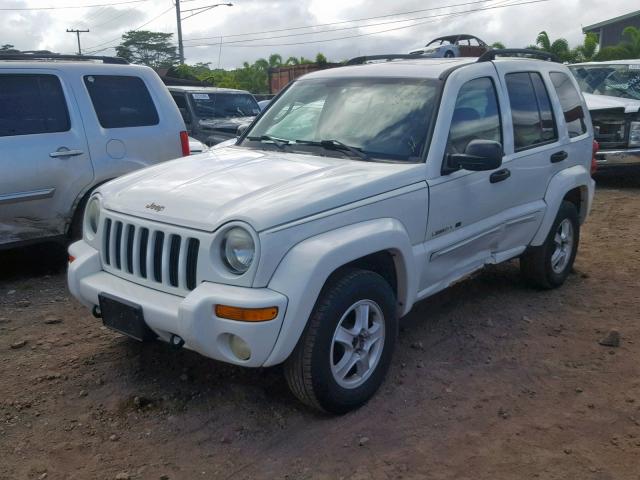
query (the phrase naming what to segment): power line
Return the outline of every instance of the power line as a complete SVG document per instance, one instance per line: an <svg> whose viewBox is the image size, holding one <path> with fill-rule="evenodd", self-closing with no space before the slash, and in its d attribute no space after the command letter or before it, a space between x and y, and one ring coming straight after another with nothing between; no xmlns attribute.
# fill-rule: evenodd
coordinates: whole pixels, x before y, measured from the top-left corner
<svg viewBox="0 0 640 480"><path fill-rule="evenodd" d="M433 22L435 20L429 20L422 22L383 30L379 31L339 37L319 40L314 40L299 42L268 44L245 44L242 42L247 42L273 39L277 37L269 37L223 42L210 43L195 45L184 45L189 48L207 46L216 46L220 44L232 47L244 47L248 48L263 47L288 46L314 44L349 39L380 34L415 27ZM489 7L436 15L427 18L443 17L443 18L478 12L510 7L547 2L551 0L532 0L523 2L515 3L504 5L497 5ZM323 32L313 32L317 34L329 33L330 31ZM419 19L408 19L404 21L414 21Z"/></svg>
<svg viewBox="0 0 640 480"><path fill-rule="evenodd" d="M304 29L323 27L328 26L365 21L395 16L406 15L428 11L465 6L482 3L487 3L493 0L476 0L474 1L456 4L445 5L440 7L434 7L410 11L363 18L347 20L335 22L320 24L279 29L256 32L241 33L230 35L203 37L185 38L184 41L200 40L214 38L228 38L253 35L259 35L269 33L277 33L285 31L290 31Z"/></svg>
<svg viewBox="0 0 640 480"><path fill-rule="evenodd" d="M436 18L445 16L454 15L459 12L447 12L449 13L444 13L419 17L413 18L393 20L364 25L359 25L330 29L323 31L306 32L259 38L255 39L246 39L224 42L225 44L249 42L256 40L275 39L300 36L320 34L348 30L373 27L377 26L421 20L432 18ZM472 2L475 3L486 3L494 0L482 0L482 2ZM477 10L468 10L461 13L473 12ZM498 3L505 3L510 0L506 0ZM237 35L226 36L226 38L237 36ZM209 38L222 38L219 36ZM198 45L191 44L190 46L196 46Z"/></svg>
<svg viewBox="0 0 640 480"><path fill-rule="evenodd" d="M0 8L0 11L21 11L44 10L52 10L75 9L92 8L99 7L114 6L126 4L141 3L149 0L130 0L114 3L103 4L83 5L74 5L51 7L31 7L9 8Z"/></svg>
<svg viewBox="0 0 640 480"><path fill-rule="evenodd" d="M141 25L135 28L127 31L136 31L141 29L175 8L172 6L165 10L158 15ZM93 49L100 46L117 41L121 39L122 35L120 35L109 40L92 46L87 49ZM110 45L103 48L89 52L89 54L94 54L108 49L114 45Z"/></svg>

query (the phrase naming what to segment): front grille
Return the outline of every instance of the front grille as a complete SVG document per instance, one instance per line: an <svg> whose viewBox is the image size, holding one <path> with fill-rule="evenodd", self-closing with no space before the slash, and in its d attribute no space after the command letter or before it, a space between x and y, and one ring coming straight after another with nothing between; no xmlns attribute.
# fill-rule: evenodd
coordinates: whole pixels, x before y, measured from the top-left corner
<svg viewBox="0 0 640 480"><path fill-rule="evenodd" d="M627 126L628 120L625 116L624 110L620 109L609 109L605 110L592 111L592 120L594 128L594 133L595 139L603 149L610 148L618 148L627 146L628 138L628 130Z"/></svg>
<svg viewBox="0 0 640 480"><path fill-rule="evenodd" d="M129 222L110 218L104 220L102 243L102 260L105 266L139 280L150 281L168 287L190 291L197 286L197 265L200 242L197 238L155 229L146 228Z"/></svg>

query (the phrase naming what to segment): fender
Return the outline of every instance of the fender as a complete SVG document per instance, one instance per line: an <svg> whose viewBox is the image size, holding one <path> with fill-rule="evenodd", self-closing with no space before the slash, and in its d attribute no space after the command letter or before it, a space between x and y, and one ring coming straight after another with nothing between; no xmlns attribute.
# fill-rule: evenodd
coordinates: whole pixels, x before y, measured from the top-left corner
<svg viewBox="0 0 640 480"><path fill-rule="evenodd" d="M544 201L547 206L544 216L539 228L531 242L531 246L539 246L543 244L555 219L561 203L568 192L575 188L580 187L581 191L581 210L579 213L580 223L584 222L590 210L593 197L595 183L591 177L590 173L583 165L578 165L562 170L553 176L549 183L545 194Z"/></svg>
<svg viewBox="0 0 640 480"><path fill-rule="evenodd" d="M305 327L319 295L327 279L338 268L361 257L384 250L390 251L394 257L398 282L399 315L404 315L409 311L416 296L418 280L417 264L414 260L415 255L407 233L401 222L391 218L383 218L350 225L304 240L291 249L283 259L269 283L269 288L287 296L289 300L286 314L275 346L264 366L269 366L281 363L290 355L297 343Z"/></svg>

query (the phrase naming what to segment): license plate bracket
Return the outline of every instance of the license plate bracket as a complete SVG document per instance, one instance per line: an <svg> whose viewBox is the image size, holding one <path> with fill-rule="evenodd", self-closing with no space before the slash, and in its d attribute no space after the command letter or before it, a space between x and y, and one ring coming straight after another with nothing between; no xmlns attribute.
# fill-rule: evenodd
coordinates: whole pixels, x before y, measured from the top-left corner
<svg viewBox="0 0 640 480"><path fill-rule="evenodd" d="M141 306L106 293L100 293L98 296L103 323L106 327L130 337L141 342L155 339L156 335L148 326L144 320L143 310Z"/></svg>

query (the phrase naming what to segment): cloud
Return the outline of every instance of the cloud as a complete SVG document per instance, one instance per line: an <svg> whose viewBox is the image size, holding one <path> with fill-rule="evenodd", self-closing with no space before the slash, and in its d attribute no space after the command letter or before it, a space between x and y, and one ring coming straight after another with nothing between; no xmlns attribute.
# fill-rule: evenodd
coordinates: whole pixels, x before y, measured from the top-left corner
<svg viewBox="0 0 640 480"><path fill-rule="evenodd" d="M243 40L244 44L223 44L219 60L220 45L192 46L206 43L217 44L220 36L237 35L241 33L283 29L439 7L447 4L466 3L473 0L396 0L392 2L372 0L232 0L234 7L218 7L183 21L185 52L188 63L202 61L231 68L277 52L285 58L293 56L312 58L320 51L331 60L340 60L363 54L402 52L440 35L461 32L474 34L488 42L500 41L511 47L523 47L534 42L538 32L546 30L552 39L564 37L574 46L582 41L582 26L626 13L631 9L628 0L610 0L605 4L595 0L558 0L470 13L442 18L433 18L410 22L364 27L366 22L359 22L360 28L344 30L349 24L225 38L225 42ZM76 52L76 36L65 32L66 28L88 28L92 31L81 36L84 47L116 45L119 35L156 17L144 29L175 32L175 14L167 0L149 0L145 3L118 6L114 5L87 9L0 12L0 44L10 43L23 50L48 49L65 53ZM413 13L402 17L388 17L368 22L375 23L471 10L482 5L469 5L453 8ZM2 3L2 8L43 6L43 2L32 0L10 0ZM325 40L387 30L417 22L421 25L378 34L332 41ZM182 3L183 10L212 4L210 0L196 0ZM484 5L507 5L521 0L488 0ZM113 48L108 48L103 54L114 54ZM73 4L73 0L59 1L67 5ZM96 1L81 0L85 3L101 3ZM250 42L249 38L263 38ZM302 43L322 40L318 43ZM310 32L314 35L299 35Z"/></svg>

